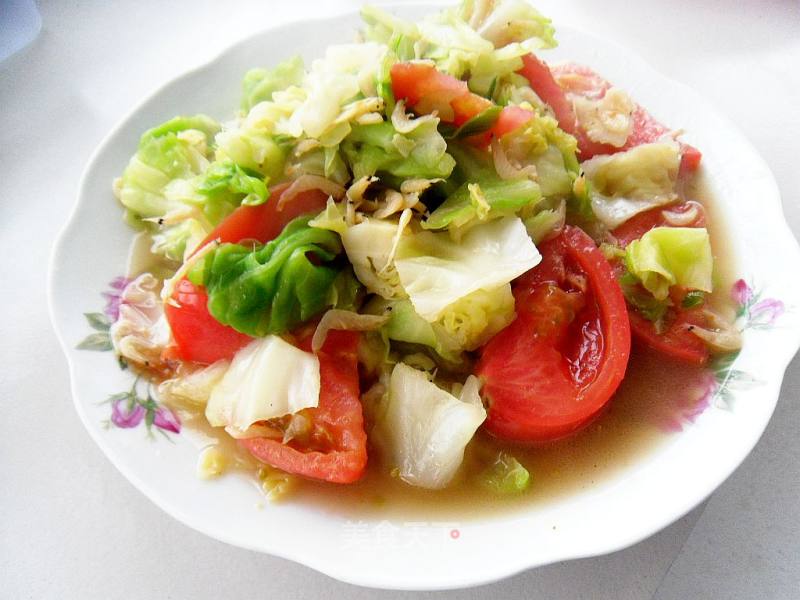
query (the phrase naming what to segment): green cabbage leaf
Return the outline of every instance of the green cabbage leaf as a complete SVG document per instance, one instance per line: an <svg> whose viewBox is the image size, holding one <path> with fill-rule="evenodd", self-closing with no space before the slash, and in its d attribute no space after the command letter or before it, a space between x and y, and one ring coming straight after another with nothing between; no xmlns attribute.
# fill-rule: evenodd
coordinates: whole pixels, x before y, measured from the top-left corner
<svg viewBox="0 0 800 600"><path fill-rule="evenodd" d="M713 257L708 233L705 228L671 227L656 227L628 245L626 249L625 261L626 267L657 300L665 300L668 296L670 287L674 285L704 292L712 292Z"/></svg>
<svg viewBox="0 0 800 600"><path fill-rule="evenodd" d="M216 320L241 332L256 337L284 333L331 307L351 308L354 302L358 287L348 266L341 260L343 249L338 235L330 231L308 226L309 216L292 220L279 236L264 246L253 248L235 244L223 244L207 254L189 274L190 280L197 285L204 285L209 295L208 310Z"/></svg>

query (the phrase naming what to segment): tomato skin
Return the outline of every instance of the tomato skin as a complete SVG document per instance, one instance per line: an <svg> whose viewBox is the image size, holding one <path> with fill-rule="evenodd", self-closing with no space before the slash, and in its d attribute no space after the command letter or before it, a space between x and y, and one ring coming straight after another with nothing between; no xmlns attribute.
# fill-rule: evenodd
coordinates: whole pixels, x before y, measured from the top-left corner
<svg viewBox="0 0 800 600"><path fill-rule="evenodd" d="M497 120L490 131L491 135L499 139L523 126L534 118L534 114L526 109L516 106L507 106L502 109Z"/></svg>
<svg viewBox="0 0 800 600"><path fill-rule="evenodd" d="M466 83L439 71L432 65L421 63L401 62L393 65L390 71L390 75L392 83L392 89L396 99L402 99L412 106L417 104L424 98L439 95L448 102L454 98L468 94L469 90Z"/></svg>
<svg viewBox="0 0 800 600"><path fill-rule="evenodd" d="M357 481L364 473L367 462L366 436L360 399L357 357L359 336L356 332L331 331L319 353L321 381L319 406L308 410L314 429L329 439L330 448L324 450L308 450L291 440L285 444L279 440L267 438L254 438L239 440L240 444L259 460L290 473L335 483L351 483ZM310 337L303 344L310 347Z"/></svg>
<svg viewBox="0 0 800 600"><path fill-rule="evenodd" d="M486 427L489 432L502 439L524 442L543 442L566 436L589 424L604 408L624 377L630 352L630 330L624 298L612 268L588 235L578 228L567 226L561 235L541 245L542 263L524 275L516 282L514 291L518 316L509 326L494 337L483 349L476 371L484 383L482 393L489 403ZM580 291L581 281L585 281L586 292Z"/></svg>
<svg viewBox="0 0 800 600"><path fill-rule="evenodd" d="M505 106L500 112L495 122L489 130L466 138L467 142L476 147L483 148L489 146L493 138L500 139L505 135L514 131L527 124L535 116L532 112L517 106Z"/></svg>
<svg viewBox="0 0 800 600"><path fill-rule="evenodd" d="M165 314L172 332L174 343L167 351L168 357L205 364L210 364L218 360L229 359L240 349L249 343L253 338L217 321L209 312L207 306L208 298L205 290L183 278L178 284L172 298L177 306L170 303L165 304ZM214 240L218 240L222 243L236 243L248 239L265 243L278 236L286 224L298 216L312 212L317 213L324 209L327 201L327 195L318 190L310 190L300 193L278 211L278 200L289 184L281 184L273 188L269 199L259 206L239 206L211 232L198 248Z"/></svg>
<svg viewBox="0 0 800 600"><path fill-rule="evenodd" d="M452 100L450 104L454 111L455 118L452 123L457 126L461 126L482 112L493 106L492 102L476 94L467 91L466 93ZM444 77L449 77L443 73Z"/></svg>

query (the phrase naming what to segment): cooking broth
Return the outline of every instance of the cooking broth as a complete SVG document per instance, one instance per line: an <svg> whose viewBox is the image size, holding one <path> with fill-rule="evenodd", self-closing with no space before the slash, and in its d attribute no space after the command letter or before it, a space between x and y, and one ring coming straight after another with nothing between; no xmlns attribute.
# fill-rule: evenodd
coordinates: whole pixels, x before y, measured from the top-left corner
<svg viewBox="0 0 800 600"><path fill-rule="evenodd" d="M713 380L708 369L687 365L665 358L634 344L625 379L604 413L585 429L570 438L536 446L513 445L499 441L481 430L467 447L464 462L455 480L445 490L427 490L410 486L392 474L391 466L383 461L377 448L370 448L368 469L362 480L348 486L306 480L297 481L292 492L284 501L303 503L350 518L465 519L542 504L588 489L622 473L629 466L644 459L677 431L686 426L708 402ZM701 202L706 209L715 259L715 292L706 300L717 312L734 314L729 292L734 274L730 249L722 242L725 238L720 215L708 198L702 175L698 175L686 196ZM531 479L529 490L507 497L482 488L480 474L502 450L510 453L528 469ZM183 409L182 416L187 427L205 436L228 455L229 473L224 476L245 476L256 482L259 463L247 455L224 432L210 428L200 411ZM139 270L146 270L146 265L138 262Z"/></svg>

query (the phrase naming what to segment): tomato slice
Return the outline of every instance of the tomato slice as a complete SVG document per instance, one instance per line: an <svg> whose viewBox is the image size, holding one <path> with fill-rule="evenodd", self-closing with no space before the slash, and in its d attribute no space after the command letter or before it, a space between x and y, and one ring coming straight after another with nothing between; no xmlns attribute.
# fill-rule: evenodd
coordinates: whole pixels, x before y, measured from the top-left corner
<svg viewBox="0 0 800 600"><path fill-rule="evenodd" d="M660 332L656 330L655 324L637 312L635 308L630 308L629 315L633 339L637 342L656 351L665 356L696 365L701 366L707 363L710 357L710 352L704 342L689 330L690 325L705 326L705 319L699 311L676 310L671 309L664 318L664 330Z"/></svg>
<svg viewBox="0 0 800 600"><path fill-rule="evenodd" d="M673 299L675 306L670 308L663 319L661 331L657 330L654 323L639 313L635 307L629 305L629 315L633 339L638 343L655 350L665 356L697 365L705 365L711 356L706 345L696 336L689 331L689 325L706 326L706 320L700 311L681 309L680 304L684 295L678 294ZM686 201L664 208L654 208L636 215L614 230L613 235L622 247L639 238L652 228L672 225L666 215L669 214L682 219L680 226L687 227L704 227L706 223L705 211L702 205L694 201Z"/></svg>
<svg viewBox="0 0 800 600"><path fill-rule="evenodd" d="M169 357L205 364L211 364L219 360L231 358L235 353L254 339L214 320L208 311L207 306L208 298L204 288L196 286L186 279L182 279L177 285L172 297L179 306L169 303L165 304L165 314L171 328L174 344L169 350Z"/></svg>
<svg viewBox="0 0 800 600"><path fill-rule="evenodd" d="M531 87L542 100L551 107L561 129L574 136L578 143L578 149L581 160L587 159L598 154L610 154L618 150L612 146L596 142L590 139L583 129L579 125L572 104L567 97L564 91L555 79L549 67L542 61L532 54L522 56L523 66L519 73L529 80Z"/></svg>
<svg viewBox="0 0 800 600"><path fill-rule="evenodd" d="M656 142L671 131L640 106L636 105L633 115L633 129L624 146L619 148L591 140L579 123L567 93L594 99L602 98L612 84L587 67L570 63L559 65L551 69L542 61L533 55L523 56L523 68L518 72L528 79L532 88L542 100L552 108L561 128L576 137L581 160L585 160L597 155L605 155L627 150L642 144ZM681 172L694 172L699 166L702 156L699 150L682 142Z"/></svg>
<svg viewBox="0 0 800 600"><path fill-rule="evenodd" d="M505 135L516 130L530 121L535 116L532 112L517 106L507 106L502 109L489 134L499 139Z"/></svg>
<svg viewBox="0 0 800 600"><path fill-rule="evenodd" d="M483 349L476 372L483 382L482 392L489 405L486 427L494 435L504 439L527 442L548 441L568 435L587 425L601 412L623 379L630 354L630 330L624 298L612 268L589 236L578 228L569 226L557 237L541 245L542 263L516 281L514 292L518 316L510 325L494 337Z"/></svg>
<svg viewBox="0 0 800 600"><path fill-rule="evenodd" d="M705 227L706 221L704 206L695 201L686 201L665 207L657 207L638 214L613 230L612 234L624 249L632 241L640 238L648 231L656 227L675 225L668 220L670 214L686 220L680 222L680 227Z"/></svg>
<svg viewBox="0 0 800 600"><path fill-rule="evenodd" d="M396 63L390 71L393 93L398 100L405 100L409 106L417 111L430 112L437 110L441 119L456 126L460 126L495 105L490 100L469 91L467 83L440 71L433 66L423 63ZM468 138L476 145L489 145L492 136L499 138L525 124L535 116L532 112L516 106L503 107L493 126L485 133Z"/></svg>
<svg viewBox="0 0 800 600"><path fill-rule="evenodd" d="M445 121L459 126L465 123L471 118L492 106L490 101L470 92L465 82L437 70L433 65L422 63L395 63L390 70L392 89L396 99L406 101L411 108L421 107L426 112L438 111L441 118Z"/></svg>
<svg viewBox="0 0 800 600"><path fill-rule="evenodd" d="M310 213L319 213L325 208L328 196L321 191L316 189L301 192L279 210L278 206L280 197L290 185L285 183L273 187L270 196L266 202L256 206L241 206L237 208L212 231L198 247L199 248L211 241L217 239L222 243L237 243L242 240L255 240L265 243L277 237L288 223L296 217Z"/></svg>
<svg viewBox="0 0 800 600"><path fill-rule="evenodd" d="M291 440L284 444L279 440L268 438L253 438L240 440L240 444L258 460L288 472L310 478L339 483L352 483L363 475L367 461L366 436L360 399L357 359L358 333L332 330L319 353L321 382L319 406L306 411L311 420L310 440ZM305 349L310 349L310 336L304 342Z"/></svg>
<svg viewBox="0 0 800 600"><path fill-rule="evenodd" d="M205 290L184 279L178 283L172 297L177 306L170 303L165 304L165 313L172 332L174 344L166 350L166 357L207 364L223 359L229 359L240 349L252 340L252 338L216 321L207 309L208 298ZM325 208L328 196L319 190L310 190L301 192L278 211L278 200L289 184L274 186L269 199L263 204L256 206L241 206L236 209L211 232L199 247L213 240L217 239L224 243L235 243L248 239L265 243L278 236L286 224L300 215L319 212Z"/></svg>
<svg viewBox="0 0 800 600"><path fill-rule="evenodd" d="M560 126L566 132L574 135L577 128L576 117L572 105L568 100L564 91L554 78L550 68L533 54L529 54L522 57L523 67L517 72L529 81L531 87L536 93L540 99L552 108L554 115Z"/></svg>

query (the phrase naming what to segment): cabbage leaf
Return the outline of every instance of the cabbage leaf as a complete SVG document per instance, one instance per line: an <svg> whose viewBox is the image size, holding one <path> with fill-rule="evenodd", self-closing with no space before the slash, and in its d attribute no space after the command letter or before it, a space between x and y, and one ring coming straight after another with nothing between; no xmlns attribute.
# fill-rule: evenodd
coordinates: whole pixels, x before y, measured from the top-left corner
<svg viewBox="0 0 800 600"><path fill-rule="evenodd" d="M451 229L461 229L476 223L514 214L522 208L532 206L542 200L541 191L537 183L526 178L506 180L500 178L489 161L489 153L452 143L449 148L457 163L453 179L457 182L462 182L422 223L422 227L430 230Z"/></svg>
<svg viewBox="0 0 800 600"><path fill-rule="evenodd" d="M396 247L396 237L398 233L398 223L392 221L367 218L360 223L347 228L342 218L340 226L336 220L325 221L324 226L328 229L345 226L341 234L341 240L348 258L359 281L371 292L386 298L406 297L395 267L393 257ZM315 226L322 226L322 217L333 209L329 208L314 220Z"/></svg>
<svg viewBox="0 0 800 600"><path fill-rule="evenodd" d="M608 156L597 156L582 163L581 167L588 181L592 209L597 219L610 229L614 229L635 215L646 210L671 203L678 199L676 185L680 161L680 146L675 142L657 142L637 146L629 150Z"/></svg>
<svg viewBox="0 0 800 600"><path fill-rule="evenodd" d="M204 413L210 425L217 427L223 426L235 438L248 437L248 430L255 423L295 413L306 408L316 407L319 402L320 380L320 369L318 357L298 349L274 334L252 342L236 353L229 367L219 382L212 390Z"/></svg>
<svg viewBox="0 0 800 600"><path fill-rule="evenodd" d="M514 73L522 67L521 57L536 49L556 46L550 21L543 17L525 2L518 0L465 2L461 8L445 10L427 17L418 23L409 22L372 6L362 8L362 17L365 23L363 34L365 39L385 44L392 50L399 60L425 59L434 61L438 69L461 79L469 75L471 88L485 95L492 79Z"/></svg>
<svg viewBox="0 0 800 600"><path fill-rule="evenodd" d="M713 290L712 278L713 258L708 232L705 228L663 227L656 227L628 245L626 249L625 263L627 268L657 300L663 300L667 298L670 286L677 285L693 290L708 292Z"/></svg>
<svg viewBox="0 0 800 600"><path fill-rule="evenodd" d="M272 69L255 68L250 70L246 73L242 83L243 95L241 106L246 113L254 106L260 102L272 100L275 92L284 90L289 87L300 85L305 74L304 64L301 56L295 56L280 63Z"/></svg>
<svg viewBox="0 0 800 600"><path fill-rule="evenodd" d="M210 252L189 274L190 280L197 285L204 285L208 293L208 310L216 320L241 332L256 337L285 332L332 306L351 307L355 300L354 294L358 287L349 269L336 260L344 252L338 235L332 232L308 226L310 216L296 218L286 226L280 236L263 246L255 248L234 244L223 244Z"/></svg>
<svg viewBox="0 0 800 600"><path fill-rule="evenodd" d="M480 475L480 484L494 493L507 495L520 493L528 489L530 482L530 475L527 469L513 456L506 452L500 452L493 463Z"/></svg>
<svg viewBox="0 0 800 600"><path fill-rule="evenodd" d="M388 175L400 181L407 179L433 179L450 177L456 162L447 152L447 143L437 129L439 119L430 115L413 118L408 117L405 113L402 103L398 103L392 115L392 120L366 125L354 125L351 132L342 144L341 148L351 167L354 179L375 175Z"/></svg>
<svg viewBox="0 0 800 600"><path fill-rule="evenodd" d="M160 236L154 241L153 252L174 260L182 260L186 251L193 249L211 228L203 212L204 204L202 197L195 203L185 203L179 194L172 193L178 183L180 189L192 186L186 182L203 173L208 167L212 157L213 139L220 126L212 119L203 114L190 117L177 117L147 131L141 136L137 152L130 160L122 176L115 184L115 194L126 210L126 220L135 226L142 227ZM168 215L168 222L163 222Z"/></svg>
<svg viewBox="0 0 800 600"><path fill-rule="evenodd" d="M387 438L391 461L398 467L400 477L411 485L434 489L443 488L452 480L462 462L465 448L486 416L478 394L479 384L474 376L469 377L460 398L455 397L429 380L426 374L403 363L398 363L393 369L389 383L388 404L380 422L381 430Z"/></svg>
<svg viewBox="0 0 800 600"><path fill-rule="evenodd" d="M491 290L507 283L540 263L541 256L528 235L524 225L518 217L506 217L483 224L477 225L467 231L459 242L454 241L448 233L436 233L425 231L401 237L394 263L403 288L408 295L416 311L425 319L432 322L438 320L450 305L478 290Z"/></svg>

